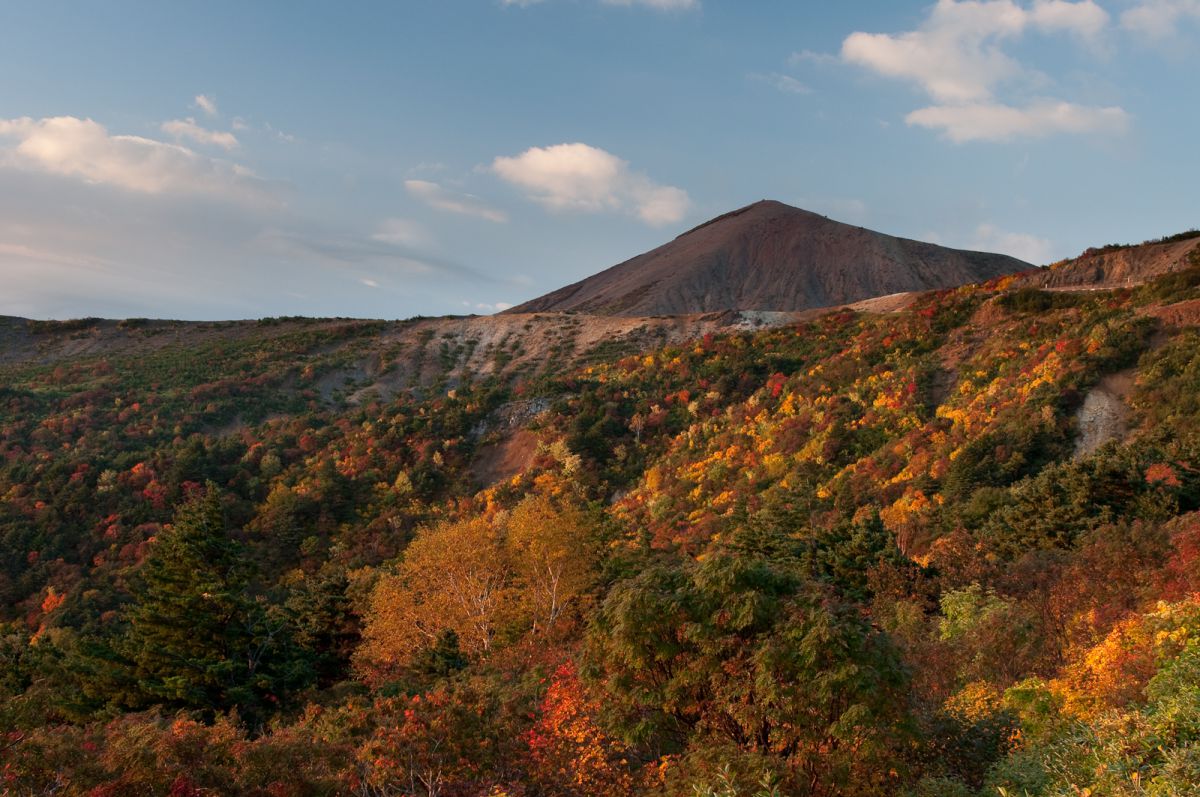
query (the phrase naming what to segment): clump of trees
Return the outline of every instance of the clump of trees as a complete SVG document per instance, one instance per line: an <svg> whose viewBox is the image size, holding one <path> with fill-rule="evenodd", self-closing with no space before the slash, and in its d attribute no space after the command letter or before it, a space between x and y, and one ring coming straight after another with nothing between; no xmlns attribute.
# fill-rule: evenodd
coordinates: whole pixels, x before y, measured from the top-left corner
<svg viewBox="0 0 1200 797"><path fill-rule="evenodd" d="M358 653L361 672L371 681L379 681L411 661L420 651L456 644L468 659L485 658L499 642L525 633L551 635L567 613L577 614L598 576L602 523L593 511L569 500L534 493L509 510L492 516L445 522L420 530L392 571L382 575L371 593L364 630L364 642Z"/></svg>

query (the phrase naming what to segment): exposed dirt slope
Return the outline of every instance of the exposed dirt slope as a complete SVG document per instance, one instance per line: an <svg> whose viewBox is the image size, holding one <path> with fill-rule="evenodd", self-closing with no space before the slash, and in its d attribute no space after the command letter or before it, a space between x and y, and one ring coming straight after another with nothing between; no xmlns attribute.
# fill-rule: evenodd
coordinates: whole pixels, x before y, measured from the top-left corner
<svg viewBox="0 0 1200 797"><path fill-rule="evenodd" d="M301 319L215 322L82 320L65 322L35 322L0 316L0 369L7 364L29 363L53 366L87 360L111 360L118 367L123 358L142 357L164 350L193 351L208 344L226 344L308 336L313 340L299 361L323 364L314 386L326 401L339 397L357 404L374 396L386 400L403 391L448 391L467 381L497 376L508 379L533 378L543 374L553 374L595 361L650 350L723 331L749 330L795 323L815 313L715 313L653 318L602 317L567 313L429 318L395 321L332 319Z"/></svg>
<svg viewBox="0 0 1200 797"><path fill-rule="evenodd" d="M1200 237L1171 243L1145 244L1086 255L1056 264L1029 277L1034 285L1045 288L1066 288L1070 287L1109 288L1130 287L1139 285L1164 274L1186 268L1192 255L1200 251Z"/></svg>
<svg viewBox="0 0 1200 797"><path fill-rule="evenodd" d="M642 316L697 313L727 310L792 311L840 305L893 294L952 287L1031 269L1031 265L1004 255L956 250L879 233L776 202L765 200L709 221L667 244L586 279L519 306L508 312L573 311L616 316Z"/></svg>
<svg viewBox="0 0 1200 797"><path fill-rule="evenodd" d="M1087 395L1077 414L1079 429L1074 456L1080 458L1087 456L1109 441L1123 439L1127 432L1128 405L1127 401L1134 385L1134 372L1131 370L1105 376Z"/></svg>

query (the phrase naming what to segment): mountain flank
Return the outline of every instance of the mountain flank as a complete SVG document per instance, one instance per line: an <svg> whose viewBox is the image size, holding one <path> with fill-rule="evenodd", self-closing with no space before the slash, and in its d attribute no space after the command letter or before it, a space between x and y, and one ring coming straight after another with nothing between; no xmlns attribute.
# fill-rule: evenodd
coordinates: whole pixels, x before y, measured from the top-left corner
<svg viewBox="0 0 1200 797"><path fill-rule="evenodd" d="M1003 255L951 249L927 243L895 237L837 221L775 201L764 200L708 221L662 246L581 281L515 307L509 313L572 311L598 315L629 316L672 315L730 310L791 312L842 305L887 295L954 287L1033 269L1031 264Z"/></svg>
<svg viewBox="0 0 1200 797"><path fill-rule="evenodd" d="M1060 262L1029 276L1030 283L1039 287L1054 289L1081 287L1096 289L1110 289L1140 285L1162 275L1187 268L1195 257L1200 256L1200 231L1191 231L1138 245L1112 245L1088 250L1076 258Z"/></svg>
<svg viewBox="0 0 1200 797"><path fill-rule="evenodd" d="M108 362L114 368L128 368L133 363L203 354L219 361L234 352L260 347L289 352L279 367L294 373L290 388L311 390L325 402L359 404L375 399L392 400L404 393L424 398L492 377L503 383L542 378L591 364L698 339L705 335L756 331L809 320L818 313L725 312L656 318L604 317L565 313L417 318L401 321L337 318L283 318L242 321L202 322L144 319L109 320L96 318L49 321L0 316L0 377L6 367L70 368L82 361ZM884 312L888 309L855 308L868 312Z"/></svg>

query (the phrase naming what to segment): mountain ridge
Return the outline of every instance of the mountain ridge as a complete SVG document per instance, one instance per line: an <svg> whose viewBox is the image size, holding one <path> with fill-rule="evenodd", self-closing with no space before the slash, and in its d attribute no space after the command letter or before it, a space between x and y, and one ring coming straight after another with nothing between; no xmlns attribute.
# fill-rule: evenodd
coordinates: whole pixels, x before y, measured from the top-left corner
<svg viewBox="0 0 1200 797"><path fill-rule="evenodd" d="M1097 289L1127 288L1142 284L1160 276L1187 268L1192 258L1200 254L1200 232L1189 232L1136 244L1107 246L1088 250L1077 257L1059 262L1028 276L1025 281L1036 287L1055 289L1086 288Z"/></svg>
<svg viewBox="0 0 1200 797"><path fill-rule="evenodd" d="M1006 255L954 249L876 232L772 200L762 200L703 222L661 246L591 276L509 309L506 313L573 311L601 315L638 316L671 315L729 310L790 312L841 305L892 294L953 287L1034 269L1032 265Z"/></svg>

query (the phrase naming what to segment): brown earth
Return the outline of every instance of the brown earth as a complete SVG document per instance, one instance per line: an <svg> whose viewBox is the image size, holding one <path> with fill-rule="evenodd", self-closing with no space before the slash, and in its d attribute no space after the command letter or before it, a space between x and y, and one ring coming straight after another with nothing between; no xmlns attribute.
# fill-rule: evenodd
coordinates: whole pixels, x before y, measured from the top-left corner
<svg viewBox="0 0 1200 797"><path fill-rule="evenodd" d="M883 314L901 312L909 307L922 295L918 292L903 292L860 301L852 304L848 308L861 312Z"/></svg>
<svg viewBox="0 0 1200 797"><path fill-rule="evenodd" d="M477 450L470 468L472 480L477 486L488 486L511 478L526 471L533 462L538 451L539 441L537 434L526 429L518 429L497 442L480 446Z"/></svg>
<svg viewBox="0 0 1200 797"><path fill-rule="evenodd" d="M1159 319L1166 326L1180 328L1194 326L1200 326L1200 299L1193 299L1165 305L1153 305L1142 309L1142 314Z"/></svg>
<svg viewBox="0 0 1200 797"><path fill-rule="evenodd" d="M1048 289L1079 287L1094 289L1106 289L1137 286L1161 275L1186 268L1191 257L1200 251L1200 237L1171 243L1147 244L1126 247L1113 251L1083 256L1054 265L1029 276L1029 284Z"/></svg>
<svg viewBox="0 0 1200 797"><path fill-rule="evenodd" d="M727 310L758 311L795 311L848 304L872 298L958 286L1031 269L1029 264L1004 255L956 250L874 232L777 202L764 200L707 222L659 248L507 311L514 314L545 311L573 311L612 316L676 315Z"/></svg>

